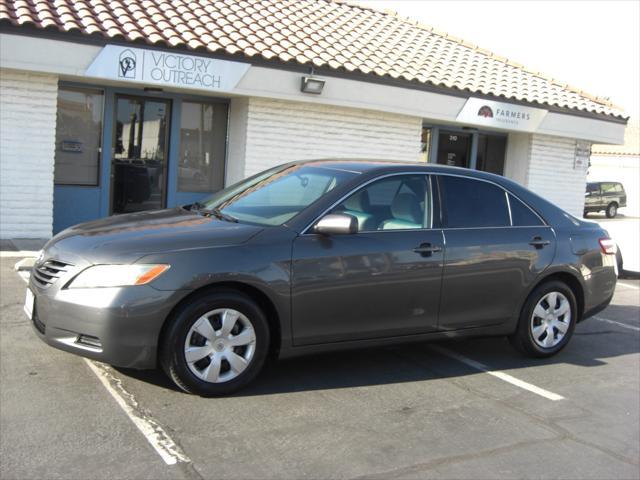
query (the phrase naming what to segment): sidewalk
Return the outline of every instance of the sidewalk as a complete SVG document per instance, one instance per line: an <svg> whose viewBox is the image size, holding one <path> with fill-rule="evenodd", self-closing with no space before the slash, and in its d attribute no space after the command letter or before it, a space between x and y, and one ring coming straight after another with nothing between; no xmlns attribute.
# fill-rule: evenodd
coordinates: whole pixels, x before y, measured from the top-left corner
<svg viewBox="0 0 640 480"><path fill-rule="evenodd" d="M47 241L47 239L0 239L0 257L36 257Z"/></svg>

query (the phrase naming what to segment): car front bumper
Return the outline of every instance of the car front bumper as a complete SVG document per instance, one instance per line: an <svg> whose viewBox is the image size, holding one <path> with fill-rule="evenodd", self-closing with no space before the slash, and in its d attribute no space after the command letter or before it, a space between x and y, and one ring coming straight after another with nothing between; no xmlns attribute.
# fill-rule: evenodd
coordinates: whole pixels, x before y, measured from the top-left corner
<svg viewBox="0 0 640 480"><path fill-rule="evenodd" d="M156 367L158 342L163 323L181 295L172 291L160 291L149 286L141 286L110 288L72 289L49 290L38 287L32 280L28 288L33 292L35 299L33 304L32 321L34 330L41 339L53 347L120 367L143 369Z"/></svg>

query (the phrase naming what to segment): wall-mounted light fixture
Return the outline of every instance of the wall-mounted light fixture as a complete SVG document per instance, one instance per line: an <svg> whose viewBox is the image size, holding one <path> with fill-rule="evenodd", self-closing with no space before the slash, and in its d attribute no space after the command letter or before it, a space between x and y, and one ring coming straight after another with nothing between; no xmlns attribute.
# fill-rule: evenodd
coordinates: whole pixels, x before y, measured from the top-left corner
<svg viewBox="0 0 640 480"><path fill-rule="evenodd" d="M303 93L320 94L322 93L325 84L325 80L320 79L309 76L303 76L301 79L301 90Z"/></svg>

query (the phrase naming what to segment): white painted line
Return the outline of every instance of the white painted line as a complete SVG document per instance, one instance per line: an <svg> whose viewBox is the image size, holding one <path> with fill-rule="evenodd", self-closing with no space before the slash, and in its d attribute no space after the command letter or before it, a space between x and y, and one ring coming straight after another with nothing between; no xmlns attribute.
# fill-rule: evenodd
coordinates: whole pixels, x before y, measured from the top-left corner
<svg viewBox="0 0 640 480"><path fill-rule="evenodd" d="M640 327L635 326L631 325L625 323L612 320L596 316L594 316L593 319L599 321L604 322L615 325L635 331L640 331Z"/></svg>
<svg viewBox="0 0 640 480"><path fill-rule="evenodd" d="M617 286L621 286L629 289L640 290L640 287L638 286L625 283L618 281L617 284Z"/></svg>
<svg viewBox="0 0 640 480"><path fill-rule="evenodd" d="M478 370L493 376L513 385L543 397L549 400L554 401L564 400L563 396L557 394L541 388L512 376L504 372L491 370L488 366L464 356L458 353L437 345L430 345L429 348Z"/></svg>
<svg viewBox="0 0 640 480"><path fill-rule="evenodd" d="M0 251L0 258L10 258L31 257L38 257L40 253L40 251Z"/></svg>
<svg viewBox="0 0 640 480"><path fill-rule="evenodd" d="M163 428L152 418L144 413L140 407L134 396L125 389L120 379L113 375L108 367L85 358L84 360L92 371L126 414L164 461L168 465L173 465L179 462L190 462L192 461L171 438Z"/></svg>

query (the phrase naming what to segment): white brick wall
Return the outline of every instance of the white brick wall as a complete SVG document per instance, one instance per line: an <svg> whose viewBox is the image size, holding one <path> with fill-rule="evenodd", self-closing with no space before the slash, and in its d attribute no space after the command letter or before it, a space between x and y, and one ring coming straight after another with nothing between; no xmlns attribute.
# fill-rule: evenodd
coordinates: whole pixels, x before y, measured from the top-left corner
<svg viewBox="0 0 640 480"><path fill-rule="evenodd" d="M251 97L249 101L247 115L245 177L273 166L295 160L332 157L349 158L387 158L412 161L418 161L422 120L418 117L323 105Z"/></svg>
<svg viewBox="0 0 640 480"><path fill-rule="evenodd" d="M0 238L49 238L52 234L53 208L53 180L57 90L57 77L52 75L36 74L0 69Z"/></svg>
<svg viewBox="0 0 640 480"><path fill-rule="evenodd" d="M534 134L531 138L528 154L529 164L527 169L526 182L527 187L580 219L583 213L586 178L587 172L583 169L574 169L574 162L576 151L576 139Z"/></svg>

